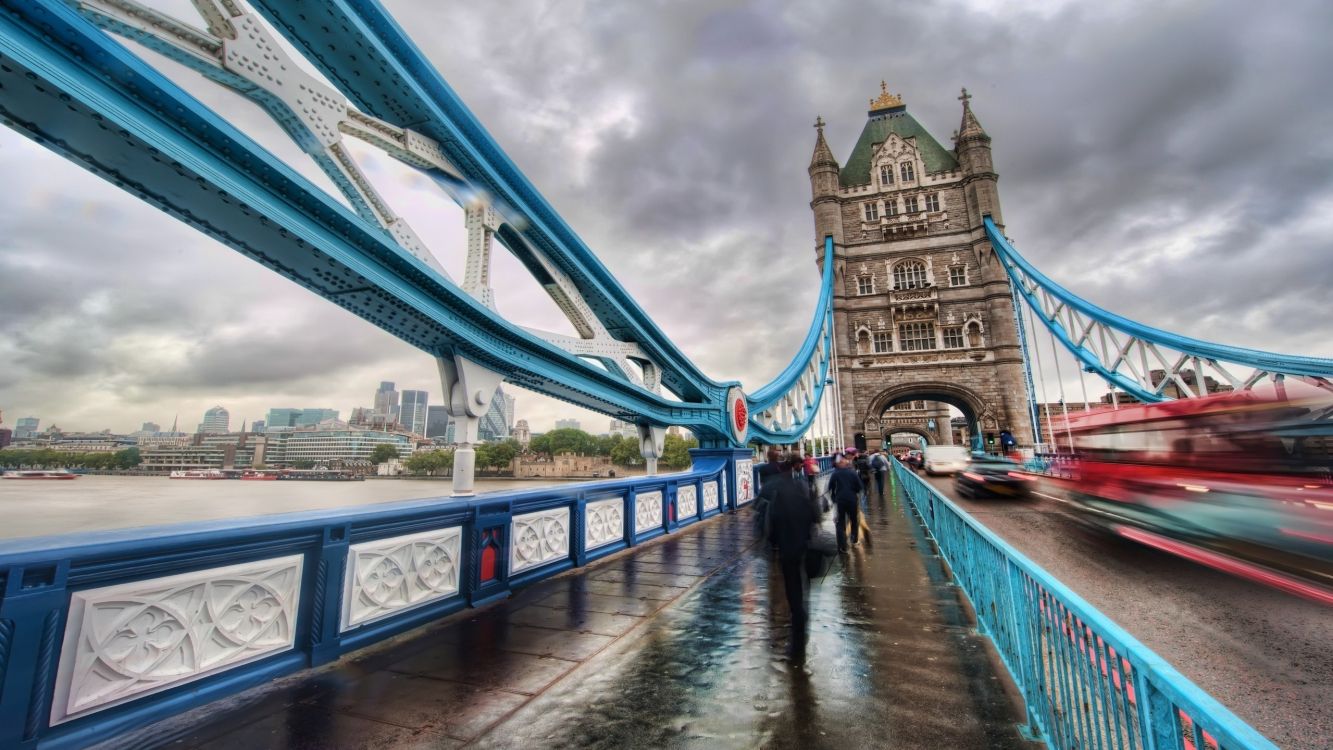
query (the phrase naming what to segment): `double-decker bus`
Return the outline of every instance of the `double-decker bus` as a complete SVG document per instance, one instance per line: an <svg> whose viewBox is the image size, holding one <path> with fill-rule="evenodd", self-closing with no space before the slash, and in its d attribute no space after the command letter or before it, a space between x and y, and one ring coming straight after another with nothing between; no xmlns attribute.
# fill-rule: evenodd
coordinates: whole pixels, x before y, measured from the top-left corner
<svg viewBox="0 0 1333 750"><path fill-rule="evenodd" d="M1075 449L1070 497L1084 521L1138 542L1333 605L1333 390L1290 380L1265 388L1073 415L1055 430L1069 438Z"/></svg>

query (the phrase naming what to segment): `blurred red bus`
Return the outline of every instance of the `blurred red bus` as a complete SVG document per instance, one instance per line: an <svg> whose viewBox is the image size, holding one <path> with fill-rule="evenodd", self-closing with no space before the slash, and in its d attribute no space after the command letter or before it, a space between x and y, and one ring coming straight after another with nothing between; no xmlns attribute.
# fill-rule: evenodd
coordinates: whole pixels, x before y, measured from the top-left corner
<svg viewBox="0 0 1333 750"><path fill-rule="evenodd" d="M1067 422L1053 425L1076 448L1071 498L1085 521L1130 539L1333 605L1333 390L1290 381L1280 386L1071 415Z"/></svg>

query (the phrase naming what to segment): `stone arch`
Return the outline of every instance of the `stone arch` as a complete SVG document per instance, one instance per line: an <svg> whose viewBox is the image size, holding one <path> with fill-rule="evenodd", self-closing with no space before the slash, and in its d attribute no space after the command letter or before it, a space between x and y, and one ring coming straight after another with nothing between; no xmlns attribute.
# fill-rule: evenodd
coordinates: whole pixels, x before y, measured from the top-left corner
<svg viewBox="0 0 1333 750"><path fill-rule="evenodd" d="M925 427L912 426L894 425L889 427L881 429L883 438L882 443L890 443L892 435L906 433L914 434L922 438L927 446L938 442L936 436L931 434Z"/></svg>
<svg viewBox="0 0 1333 750"><path fill-rule="evenodd" d="M985 429L994 429L996 411L992 406L970 389L956 384L936 381L927 381L912 383L904 383L884 389L871 400L866 416L881 417L892 405L915 400L942 402L958 408L967 419L974 442L974 448L980 447L977 443ZM900 430L895 426L895 432Z"/></svg>

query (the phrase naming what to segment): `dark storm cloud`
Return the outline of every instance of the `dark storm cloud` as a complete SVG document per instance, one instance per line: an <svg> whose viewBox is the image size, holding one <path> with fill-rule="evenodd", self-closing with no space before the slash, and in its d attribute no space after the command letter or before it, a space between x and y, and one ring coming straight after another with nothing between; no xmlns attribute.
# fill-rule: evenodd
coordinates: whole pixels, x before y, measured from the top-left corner
<svg viewBox="0 0 1333 750"><path fill-rule="evenodd" d="M1035 3L965 2L933 3L673 2L606 4L493 3L467 6L398 0L387 4L446 78L531 179L672 338L715 378L739 378L752 390L783 367L803 336L815 298L814 236L807 174L815 114L823 115L836 157L846 160L882 78L945 147L959 120L958 87L968 85L977 115L992 137L1007 230L1022 251L1052 277L1118 313L1202 338L1283 351L1333 355L1333 328L1319 309L1333 281L1329 236L1333 236L1333 103L1319 93L1333 64L1333 5L1299 1L1263 9L1237 2ZM347 409L371 381L409 370L429 388L430 362L406 346L97 182L43 174L47 154L0 140L0 169L34 175L28 196L0 207L0 404L47 410L69 386L84 386L130 405L145 403L159 392L203 402L218 393L305 394ZM498 287L500 310L539 318L546 309ZM269 132L263 144L290 158L300 157ZM234 109L249 126L263 119L247 104Z"/></svg>

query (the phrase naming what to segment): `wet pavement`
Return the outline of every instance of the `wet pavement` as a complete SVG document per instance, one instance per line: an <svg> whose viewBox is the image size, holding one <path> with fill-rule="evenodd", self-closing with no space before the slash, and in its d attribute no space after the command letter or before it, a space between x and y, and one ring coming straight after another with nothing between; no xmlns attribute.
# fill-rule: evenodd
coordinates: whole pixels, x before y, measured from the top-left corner
<svg viewBox="0 0 1333 750"><path fill-rule="evenodd" d="M101 747L314 748L588 747L809 748L1035 748L1021 739L1015 722L1021 718L994 666L985 641L968 630L966 615L934 556L917 551L927 544L896 498L870 500L870 539L837 560L827 577L810 584L811 633L804 659L788 656L789 623L780 574L756 539L750 511L720 517L524 590L508 601L460 614L314 671L306 672L105 743Z"/></svg>

